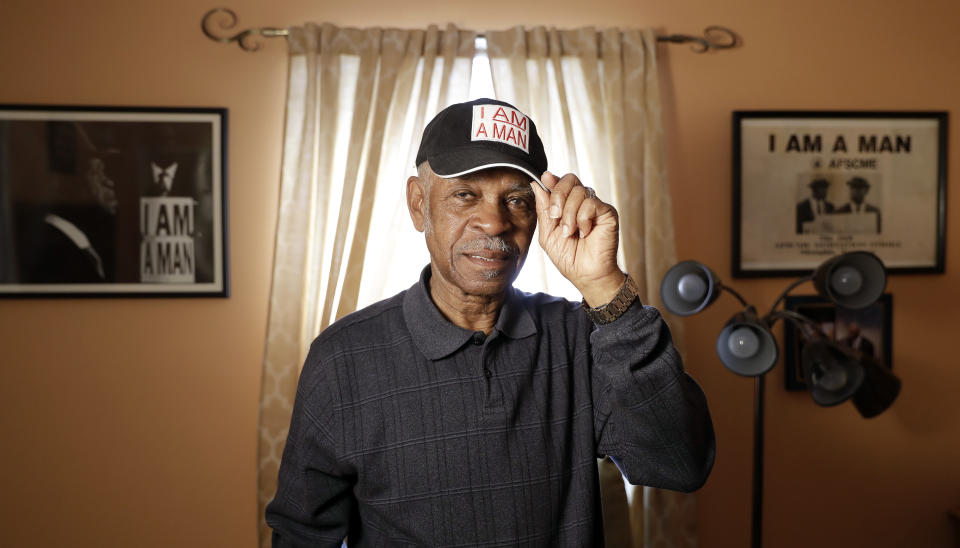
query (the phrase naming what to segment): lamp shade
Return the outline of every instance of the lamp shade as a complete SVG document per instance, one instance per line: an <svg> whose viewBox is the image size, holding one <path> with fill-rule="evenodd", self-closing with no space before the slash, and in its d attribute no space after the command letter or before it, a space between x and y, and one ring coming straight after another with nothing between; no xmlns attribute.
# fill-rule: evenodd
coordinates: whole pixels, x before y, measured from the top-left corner
<svg viewBox="0 0 960 548"><path fill-rule="evenodd" d="M695 314L701 311L714 302L719 295L721 290L719 280L714 272L706 266L696 261L689 260L678 263L669 269L662 280L660 289L661 297L665 307L672 313L683 316Z"/></svg>
<svg viewBox="0 0 960 548"><path fill-rule="evenodd" d="M862 309L876 302L884 292L886 283L886 272L882 261L873 254L865 251L855 251L836 256L821 264L814 273L813 282L818 293L841 307L851 309Z"/></svg>
<svg viewBox="0 0 960 548"><path fill-rule="evenodd" d="M852 397L863 385L865 377L864 368L861 363L839 348L836 343L823 339L812 339L804 345L801 355L801 363L812 398L818 405L825 406L837 405Z"/></svg>
<svg viewBox="0 0 960 548"><path fill-rule="evenodd" d="M863 384L853 397L853 403L861 415L865 418L871 418L880 414L890 407L899 394L901 387L901 381L883 364L871 356L861 355L860 360L865 373L865 380Z"/></svg>
<svg viewBox="0 0 960 548"><path fill-rule="evenodd" d="M778 350L776 342L769 328L760 321L753 307L748 307L743 311L736 314L728 321L718 337L716 345L716 351L722 363L731 371L741 376L758 376L767 372L776 364L778 357Z"/></svg>

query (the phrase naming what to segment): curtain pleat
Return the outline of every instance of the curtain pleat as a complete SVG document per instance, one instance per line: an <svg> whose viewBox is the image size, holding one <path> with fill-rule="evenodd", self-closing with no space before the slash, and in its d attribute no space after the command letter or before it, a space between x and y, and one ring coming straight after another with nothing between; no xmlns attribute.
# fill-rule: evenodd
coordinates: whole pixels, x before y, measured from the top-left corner
<svg viewBox="0 0 960 548"><path fill-rule="evenodd" d="M381 165L380 161L383 150L381 146L364 147L366 155L364 174L361 180L359 203L356 208L356 223L350 248L348 268L350 275L344 281L342 293L337 312L338 318L356 309L360 281L362 276L365 245L368 237L371 217L376 191L376 184ZM406 57L412 53L405 47L411 33L393 30L387 32L384 41L392 46L384 49L380 59L376 90L372 98L372 104L368 105L370 124L368 142L376 144L383 142L389 111L395 96L399 69L412 66L404 62ZM328 293L328 299L332 301L332 295ZM419 51L414 54L419 57Z"/></svg>

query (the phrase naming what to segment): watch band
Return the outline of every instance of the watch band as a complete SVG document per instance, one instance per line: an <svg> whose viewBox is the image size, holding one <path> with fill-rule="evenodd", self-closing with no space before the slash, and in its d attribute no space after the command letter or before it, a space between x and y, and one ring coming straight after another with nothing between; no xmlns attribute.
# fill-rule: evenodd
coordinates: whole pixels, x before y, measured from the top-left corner
<svg viewBox="0 0 960 548"><path fill-rule="evenodd" d="M627 274L624 281L615 297L608 303L599 307L593 308L589 307L585 300L582 303L582 307L591 321L598 325L603 325L611 323L620 317L638 297L639 287L629 274Z"/></svg>

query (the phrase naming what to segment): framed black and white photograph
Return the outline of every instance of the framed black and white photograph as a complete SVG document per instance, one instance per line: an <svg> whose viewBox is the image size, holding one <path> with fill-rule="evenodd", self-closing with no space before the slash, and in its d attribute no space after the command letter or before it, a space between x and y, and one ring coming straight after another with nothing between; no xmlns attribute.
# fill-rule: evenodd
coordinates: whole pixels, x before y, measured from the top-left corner
<svg viewBox="0 0 960 548"><path fill-rule="evenodd" d="M734 111L733 116L733 224L732 261L734 277L800 276L808 273L830 256L861 249L878 255L890 273L943 273L945 252L947 112Z"/></svg>
<svg viewBox="0 0 960 548"><path fill-rule="evenodd" d="M149 108L0 105L0 297L76 296L228 296L225 164L227 113L223 108Z"/></svg>
<svg viewBox="0 0 960 548"><path fill-rule="evenodd" d="M888 368L892 368L892 294L885 294L876 302L865 309L853 310L838 307L828 300L817 296L786 296L785 309L799 313L814 321L828 339L844 344L873 358ZM801 366L801 354L803 347L803 338L794 325L784 321L784 357L785 389L790 390L806 390L807 386Z"/></svg>

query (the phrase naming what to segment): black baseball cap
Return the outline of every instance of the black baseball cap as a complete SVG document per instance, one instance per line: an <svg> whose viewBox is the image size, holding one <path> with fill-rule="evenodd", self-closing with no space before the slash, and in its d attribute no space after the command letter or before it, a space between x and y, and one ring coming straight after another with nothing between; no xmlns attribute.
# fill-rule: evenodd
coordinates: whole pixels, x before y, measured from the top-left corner
<svg viewBox="0 0 960 548"><path fill-rule="evenodd" d="M425 128L415 162L415 167L427 160L433 172L441 178L451 178L494 167L509 167L522 171L543 187L539 177L547 168L547 160L542 143L533 120L508 103L488 98L482 98L472 101L450 105L437 114Z"/></svg>

